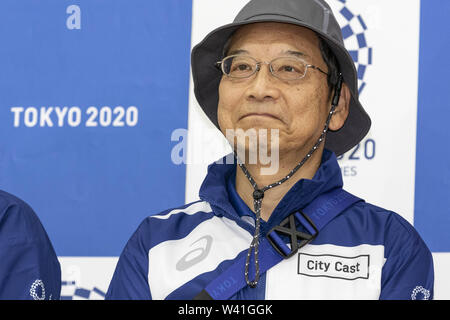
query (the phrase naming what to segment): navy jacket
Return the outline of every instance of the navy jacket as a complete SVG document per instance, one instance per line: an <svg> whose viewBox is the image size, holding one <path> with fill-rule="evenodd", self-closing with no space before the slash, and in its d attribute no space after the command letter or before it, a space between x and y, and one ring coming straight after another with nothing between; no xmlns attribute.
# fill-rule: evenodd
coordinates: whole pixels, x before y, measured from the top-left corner
<svg viewBox="0 0 450 320"><path fill-rule="evenodd" d="M60 265L51 243L40 221L32 209L25 202L6 192L0 190L0 300L59 300L61 288L61 272Z"/></svg>
<svg viewBox="0 0 450 320"><path fill-rule="evenodd" d="M434 277L432 254L414 228L398 214L365 202L358 202L344 211L323 228L315 239L290 258L282 261L263 274L256 288L245 287L234 295L231 299L432 299ZM254 213L249 209L236 192L234 184L236 165L213 163L209 168L199 194L201 200L146 218L128 242L121 255L107 293L106 299L191 299L239 257L246 254L254 231ZM261 236L265 236L272 227L277 225L292 212L305 207L318 196L343 185L340 168L334 153L324 150L321 165L312 180L303 179L297 182L277 205L269 220L261 224Z"/></svg>

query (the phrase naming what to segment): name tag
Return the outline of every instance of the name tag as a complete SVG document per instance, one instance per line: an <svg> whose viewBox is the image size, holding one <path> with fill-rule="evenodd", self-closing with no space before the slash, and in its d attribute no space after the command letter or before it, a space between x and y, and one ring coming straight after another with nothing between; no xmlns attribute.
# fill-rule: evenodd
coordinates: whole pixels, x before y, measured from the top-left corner
<svg viewBox="0 0 450 320"><path fill-rule="evenodd" d="M370 262L369 255L361 255L354 257L348 257L333 255L312 255L304 253L298 253L298 273L302 275L313 277L327 277L347 280L364 279L369 279L369 264Z"/></svg>

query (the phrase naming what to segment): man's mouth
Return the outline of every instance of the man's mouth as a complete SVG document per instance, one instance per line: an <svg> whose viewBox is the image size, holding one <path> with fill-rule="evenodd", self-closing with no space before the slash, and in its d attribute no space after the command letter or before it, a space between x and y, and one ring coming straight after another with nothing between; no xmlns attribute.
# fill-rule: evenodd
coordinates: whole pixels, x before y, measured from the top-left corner
<svg viewBox="0 0 450 320"><path fill-rule="evenodd" d="M256 117L265 118L269 118L281 121L282 120L278 117L272 114L266 113L258 113L254 112L256 113L249 113L242 116L239 120L241 120L248 117Z"/></svg>

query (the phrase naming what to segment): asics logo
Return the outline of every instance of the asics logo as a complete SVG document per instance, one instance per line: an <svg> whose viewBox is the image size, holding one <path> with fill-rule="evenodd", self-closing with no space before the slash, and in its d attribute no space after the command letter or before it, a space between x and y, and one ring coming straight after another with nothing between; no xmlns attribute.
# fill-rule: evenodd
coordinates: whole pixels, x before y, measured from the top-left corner
<svg viewBox="0 0 450 320"><path fill-rule="evenodd" d="M211 248L212 242L213 240L211 236L207 235L200 238L194 242L190 245L191 247L195 244L200 242L204 242L204 246L196 248L190 251L186 254L177 262L176 267L177 271L184 271L199 263L207 257Z"/></svg>

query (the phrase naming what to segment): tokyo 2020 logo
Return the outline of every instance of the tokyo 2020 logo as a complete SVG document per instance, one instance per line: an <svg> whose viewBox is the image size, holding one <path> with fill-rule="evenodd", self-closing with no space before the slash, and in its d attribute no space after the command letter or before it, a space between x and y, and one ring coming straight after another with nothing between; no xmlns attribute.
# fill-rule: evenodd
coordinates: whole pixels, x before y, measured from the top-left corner
<svg viewBox="0 0 450 320"><path fill-rule="evenodd" d="M335 7L334 13L341 27L344 43L354 61L357 72L359 93L360 95L366 86L366 72L368 67L372 65L373 57L373 49L369 45L367 41L367 32L368 28L361 14L352 11L348 6L347 0L334 0Z"/></svg>

